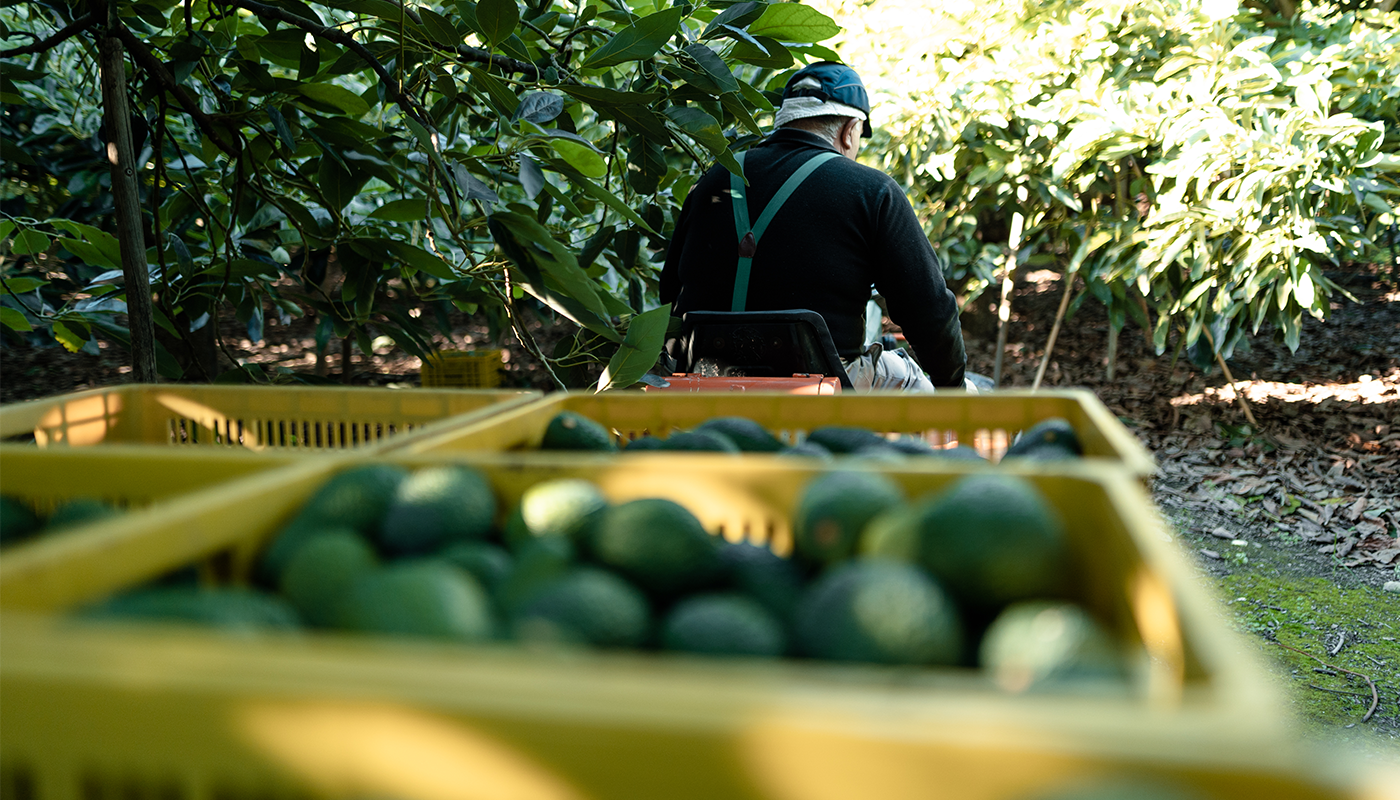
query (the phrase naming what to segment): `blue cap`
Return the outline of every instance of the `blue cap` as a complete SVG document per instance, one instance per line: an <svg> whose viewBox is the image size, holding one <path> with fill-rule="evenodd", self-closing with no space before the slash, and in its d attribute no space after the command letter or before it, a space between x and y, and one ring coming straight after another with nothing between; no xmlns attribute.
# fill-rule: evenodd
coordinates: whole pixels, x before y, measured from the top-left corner
<svg viewBox="0 0 1400 800"><path fill-rule="evenodd" d="M784 101L790 98L813 97L825 103L835 103L856 109L865 114L862 137L869 138L872 134L869 118L871 108L868 95L860 77L852 68L838 62L824 61L807 66L793 74L785 86L782 96Z"/></svg>

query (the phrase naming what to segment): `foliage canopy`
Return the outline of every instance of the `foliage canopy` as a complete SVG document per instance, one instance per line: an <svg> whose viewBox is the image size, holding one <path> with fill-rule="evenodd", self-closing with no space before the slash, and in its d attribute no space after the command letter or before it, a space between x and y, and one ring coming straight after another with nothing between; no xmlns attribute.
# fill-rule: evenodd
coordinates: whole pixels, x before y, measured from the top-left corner
<svg viewBox="0 0 1400 800"><path fill-rule="evenodd" d="M806 6L724 1L701 5L619 0L448 0L441 2L250 0L117 0L114 31L131 57L127 78L132 105L156 322L172 342L187 342L229 303L257 342L266 315L318 314L322 337L351 337L366 354L379 334L420 355L432 348L424 326L450 305L513 327L528 348L533 343L514 312L526 294L577 323L582 331L566 351L536 356L564 367L590 358L610 361L603 386L631 385L651 366L666 328L667 310L656 307L657 272L676 213L697 176L714 161L738 170L733 153L763 135L758 121L793 67L835 54L816 43L839 31L829 18ZM0 235L8 244L2 321L13 331L40 329L74 350L86 346L97 329L122 337L114 317L126 309L114 235L93 39L104 29L98 10L49 0L0 10L7 49L0 50L4 176ZM162 371L176 378L182 360L162 354Z"/></svg>

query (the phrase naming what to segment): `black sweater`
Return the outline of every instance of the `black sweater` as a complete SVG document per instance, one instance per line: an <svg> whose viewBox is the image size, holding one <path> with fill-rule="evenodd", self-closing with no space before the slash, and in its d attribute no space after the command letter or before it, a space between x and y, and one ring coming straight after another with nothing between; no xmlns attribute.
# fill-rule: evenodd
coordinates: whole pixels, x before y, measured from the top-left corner
<svg viewBox="0 0 1400 800"><path fill-rule="evenodd" d="M891 318L900 326L934 385L962 388L966 359L955 298L945 285L941 265L901 188L889 176L844 157L822 164L785 203L762 236L753 260L746 311L811 309L825 318L838 352L845 360L857 356L864 346L864 314L872 284L884 296ZM698 310L729 311L737 268L738 245L729 190L730 172L716 165L697 182L684 203L661 276L660 300L673 305L673 315ZM750 195L750 219L755 221L784 181L809 158L835 147L810 132L784 127L747 153L744 164Z"/></svg>

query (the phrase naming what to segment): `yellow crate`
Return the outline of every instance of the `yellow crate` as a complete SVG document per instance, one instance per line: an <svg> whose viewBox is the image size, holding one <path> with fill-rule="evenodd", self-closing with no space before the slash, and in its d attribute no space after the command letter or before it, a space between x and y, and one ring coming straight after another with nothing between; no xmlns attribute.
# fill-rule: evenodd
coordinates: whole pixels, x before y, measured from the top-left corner
<svg viewBox="0 0 1400 800"><path fill-rule="evenodd" d="M1149 784L1185 787L1201 800L1397 800L1395 772L1358 778L1367 767L1341 755L1323 759L1278 732L1189 714L1122 717L1088 701L1073 707L1034 696L996 703L951 686L785 665L764 666L629 656L522 656L502 648L478 648L467 655L452 648L336 639L230 639L198 632L112 628L86 631L8 614L0 673L0 793L18 800L91 800L95 798L394 798L401 800L711 800L716 797L755 800L1033 800L1058 787L1107 775L1132 775Z"/></svg>
<svg viewBox="0 0 1400 800"><path fill-rule="evenodd" d="M174 385L134 384L86 391L0 407L0 440L11 441L31 436L40 447L130 444L242 447L250 449L278 448L316 452L368 445L454 417L473 414L484 418L495 411L539 397L537 392L437 390L371 388Z"/></svg>
<svg viewBox="0 0 1400 800"><path fill-rule="evenodd" d="M1157 521L1137 484L1111 468L1087 466L1071 476L1024 472L1063 515L1084 573L1082 600L1140 652L1129 694L1005 695L975 671L898 669L793 661L708 660L663 654L535 651L507 645L465 647L374 637L321 634L228 638L213 632L164 626L79 625L17 614L14 609L67 609L119 585L132 585L196 558L216 556L236 574L333 471L365 459L303 463L248 479L213 496L183 499L119 530L109 527L85 550L32 566L23 589L3 596L4 659L0 661L0 781L34 787L36 800L76 800L119 789L140 796L392 797L413 800L472 798L938 798L1026 800L1064 781L1118 772L1178 781L1215 800L1358 798L1332 768L1303 759L1278 721L1277 697L1248 651L1226 629ZM782 539L796 494L820 469L713 455L544 459L494 454L473 457L508 506L539 480L589 477L614 501L663 495L689 506L718 536L759 541ZM914 495L944 487L966 470L950 465L890 475ZM91 582L101 562L112 564L101 592ZM443 457L404 457L407 466L444 463ZM8 565L0 561L0 590L9 588Z"/></svg>
<svg viewBox="0 0 1400 800"><path fill-rule="evenodd" d="M167 505L181 498L237 482L242 478L298 463L299 459L288 454L239 451L176 450L154 454L150 448L120 446L42 451L32 448L0 448L0 493L16 498L47 515L61 503L77 498L97 499L129 511L121 515L6 547L0 560L0 596L24 585L22 578L11 584L8 577L27 575L34 566L69 560L74 553L84 552L88 542L102 539L103 531L141 529L152 512L145 507ZM105 592L126 584L99 582ZM94 563L101 564L109 554L94 552Z"/></svg>
<svg viewBox="0 0 1400 800"><path fill-rule="evenodd" d="M500 385L500 373L503 367L502 350L497 349L466 351L440 351L424 360L420 372L422 387L448 387L493 388Z"/></svg>
<svg viewBox="0 0 1400 800"><path fill-rule="evenodd" d="M1141 478L1156 472L1155 459L1093 393L1086 390L1058 390L1033 393L1011 391L980 395L957 393L914 395L902 393L846 394L830 397L765 393L557 393L484 420L418 439L409 449L413 452L504 451L538 448L549 420L562 411L574 411L613 430L620 444L645 434L664 436L677 429L689 429L715 416L741 416L754 420L789 442L799 441L813 428L831 425L862 427L881 432L916 434L939 446L961 442L994 461L1002 456L1015 433L1050 417L1063 417L1075 428L1088 459L1108 461Z"/></svg>

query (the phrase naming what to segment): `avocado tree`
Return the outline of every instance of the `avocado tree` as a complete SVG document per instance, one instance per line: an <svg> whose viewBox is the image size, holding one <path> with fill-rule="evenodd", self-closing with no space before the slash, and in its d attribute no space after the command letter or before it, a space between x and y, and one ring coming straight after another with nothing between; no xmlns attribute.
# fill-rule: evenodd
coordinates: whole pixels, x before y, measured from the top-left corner
<svg viewBox="0 0 1400 800"><path fill-rule="evenodd" d="M1110 342L1130 318L1149 332L1159 353L1178 329L1177 341L1228 357L1239 340L1269 323L1292 349L1298 346L1303 314L1324 317L1338 288L1323 270L1339 261L1375 261L1400 217L1400 17L1392 2L1300 3L1291 0L1118 2L1107 0L927 4L890 0L865 10L831 0L822 4L846 27L837 49L868 76L883 133L874 149L883 167L903 180L928 230L971 297L995 282L1007 263L1058 267L1068 276L1063 310L1072 312L1085 293L1070 302L1076 274L1110 313Z"/></svg>
<svg viewBox="0 0 1400 800"><path fill-rule="evenodd" d="M363 0L305 3L295 0L126 0L80 5L50 0L0 10L3 182L0 186L1 320L12 332L45 332L76 351L101 331L125 344L143 322L158 328L157 365L167 377L213 378L212 359L197 357L223 314L232 312L257 342L266 315L316 314L321 341L338 336L368 353L377 334L425 357L432 348L427 327L446 304L508 326L544 365L606 360L600 389L634 384L653 364L670 315L656 303L657 274L678 209L698 175L713 162L740 170L733 154L762 136L758 118L772 110L773 92L798 62L835 55L817 43L839 32L833 20L807 6L789 3L462 0L422 3ZM580 333L557 353L541 353L517 313L527 298L577 323ZM115 193L109 156L122 146L128 129L136 199ZM104 68L128 94L129 112L118 120L98 87ZM139 229L135 255L121 249L123 210ZM135 259L149 270L148 286L134 287L128 262ZM127 68L113 70L109 41L119 43ZM137 296L154 297L149 323L141 318Z"/></svg>

